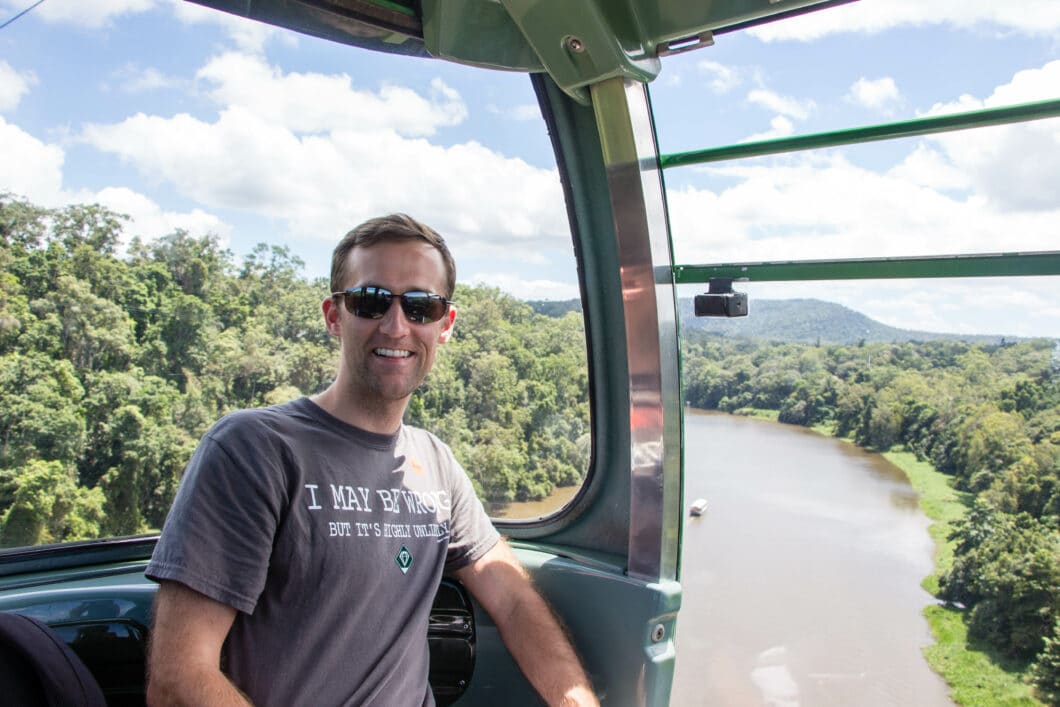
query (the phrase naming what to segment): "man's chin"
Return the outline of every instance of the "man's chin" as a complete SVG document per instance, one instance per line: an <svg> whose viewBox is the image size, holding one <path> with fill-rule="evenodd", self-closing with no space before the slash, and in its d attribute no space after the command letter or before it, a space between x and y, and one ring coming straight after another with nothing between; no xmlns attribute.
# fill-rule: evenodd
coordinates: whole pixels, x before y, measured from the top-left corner
<svg viewBox="0 0 1060 707"><path fill-rule="evenodd" d="M408 399L420 384L422 380L417 382L405 380L392 382L378 381L372 387L372 392L382 401L397 403L398 402L407 401Z"/></svg>

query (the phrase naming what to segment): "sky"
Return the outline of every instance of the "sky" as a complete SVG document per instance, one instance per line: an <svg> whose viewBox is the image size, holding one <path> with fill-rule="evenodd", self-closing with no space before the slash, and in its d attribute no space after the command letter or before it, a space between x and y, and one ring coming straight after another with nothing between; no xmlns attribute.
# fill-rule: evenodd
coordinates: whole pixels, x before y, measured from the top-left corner
<svg viewBox="0 0 1060 707"><path fill-rule="evenodd" d="M97 202L129 216L126 233L149 240L182 228L195 235L213 234L240 259L260 242L287 246L304 261L307 278L326 276L331 248L341 235L365 218L394 211L408 212L443 232L454 250L462 283L488 283L527 300L576 298L578 289L559 181L546 133L527 76L364 51L284 31L177 0L49 0L0 30L0 190L48 207ZM666 58L651 91L660 149L666 153L1060 97L1060 3L1053 0L861 0L851 4L717 38L714 46ZM693 264L778 260L1060 250L1060 119L666 171L675 262ZM1060 337L1060 277L972 280L747 284L753 317L755 298L815 297L840 302L894 327L963 333ZM32 0L0 0L0 24L32 4Z"/></svg>

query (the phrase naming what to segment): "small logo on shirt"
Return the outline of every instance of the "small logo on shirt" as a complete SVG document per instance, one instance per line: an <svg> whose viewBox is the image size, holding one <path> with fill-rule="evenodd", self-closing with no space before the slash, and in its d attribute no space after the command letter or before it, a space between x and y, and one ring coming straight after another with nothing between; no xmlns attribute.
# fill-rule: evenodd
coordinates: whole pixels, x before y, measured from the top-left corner
<svg viewBox="0 0 1060 707"><path fill-rule="evenodd" d="M395 557L395 561L403 574L407 574L413 562L413 555L403 544Z"/></svg>
<svg viewBox="0 0 1060 707"><path fill-rule="evenodd" d="M409 463L413 472L418 476L422 477L424 474L424 468L417 458L410 458Z"/></svg>

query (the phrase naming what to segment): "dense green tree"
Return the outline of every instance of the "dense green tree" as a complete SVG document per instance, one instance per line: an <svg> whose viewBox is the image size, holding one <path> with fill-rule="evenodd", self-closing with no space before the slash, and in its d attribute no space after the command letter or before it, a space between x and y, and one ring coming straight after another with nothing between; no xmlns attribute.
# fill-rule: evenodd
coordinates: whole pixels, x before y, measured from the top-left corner
<svg viewBox="0 0 1060 707"><path fill-rule="evenodd" d="M73 366L67 361L56 361L41 355L15 353L0 357L0 398L4 402L0 407L0 468L20 466L33 459L54 460L66 465L75 464L84 440L84 423L76 408L83 395L83 389Z"/></svg>
<svg viewBox="0 0 1060 707"><path fill-rule="evenodd" d="M1046 703L1055 707L1060 706L1060 618L1054 624L1051 636L1045 639L1045 647L1033 666L1031 671L1033 682L1037 689L1038 696Z"/></svg>
<svg viewBox="0 0 1060 707"><path fill-rule="evenodd" d="M958 523L951 539L956 541L952 568L940 579L941 598L961 603L971 610L969 628L971 635L985 640L1011 656L1028 660L1043 648L1043 637L1049 635L1053 623L1060 614L1060 537L1052 525L1043 523L1024 513L1013 515L1001 512L980 499L963 520Z"/></svg>
<svg viewBox="0 0 1060 707"><path fill-rule="evenodd" d="M160 422L154 418L144 416L139 407L128 405L115 411L111 423L115 437L120 440L116 461L103 476L100 484L106 498L106 527L110 535L129 535L160 528L175 494L183 468L194 449L194 441L176 426Z"/></svg>
<svg viewBox="0 0 1060 707"><path fill-rule="evenodd" d="M99 490L78 487L74 478L59 462L34 460L27 463L19 473L13 500L2 516L0 527L0 546L5 548L93 538L99 536L103 518L103 499Z"/></svg>

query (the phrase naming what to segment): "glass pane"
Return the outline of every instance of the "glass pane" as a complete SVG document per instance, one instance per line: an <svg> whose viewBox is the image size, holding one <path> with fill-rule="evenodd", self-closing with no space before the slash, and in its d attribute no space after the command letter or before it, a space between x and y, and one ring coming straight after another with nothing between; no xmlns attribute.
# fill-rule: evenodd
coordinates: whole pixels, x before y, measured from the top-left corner
<svg viewBox="0 0 1060 707"><path fill-rule="evenodd" d="M1060 198L1053 186L1060 178L1060 119L1046 120L839 148L669 169L666 174L676 262L689 263L1049 250L1057 248L1052 226L1060 212ZM678 152L1060 98L1060 59L1046 29L1056 13L1035 23L1026 18L977 18L973 10L961 21L931 12L914 19L900 8L876 13L855 3L740 33L719 36L713 48L667 58L651 93L661 153ZM998 22L1010 31L989 32Z"/></svg>
<svg viewBox="0 0 1060 707"><path fill-rule="evenodd" d="M558 173L528 77L368 52L286 32L183 2L122 8L87 3L39 6L5 28L0 69L0 235L4 277L0 308L0 426L0 544L7 547L153 532L163 521L189 456L210 424L231 410L275 404L321 391L333 380L339 347L325 329L319 305L327 293L331 251L342 234L369 217L405 211L444 234L458 265L456 333L411 404L405 421L435 430L452 447L491 510L512 517L544 515L562 506L586 475L589 431L586 359L576 271Z"/></svg>
<svg viewBox="0 0 1060 707"><path fill-rule="evenodd" d="M1018 694L1029 703L1032 679L1056 680L1043 639L1055 636L1055 591L1034 594L1036 581L1055 586L1060 457L1060 277L1030 277L734 284L750 296L748 318L694 319L691 298L707 285L680 287L685 415L685 499L706 499L707 511L685 522L682 555L683 597L673 698L678 702L841 705L952 704L951 693L968 703L997 704ZM665 173L676 262L695 264L1057 250L1060 120L1015 125L671 169ZM1057 12L989 12L969 6L860 2L718 39L715 47L668 60L652 89L661 151L668 153L889 122L949 112L1060 98L1060 51L1053 39L1060 23ZM983 654L1020 656L1014 661L989 661ZM1016 577L1015 566L1041 568Z"/></svg>

